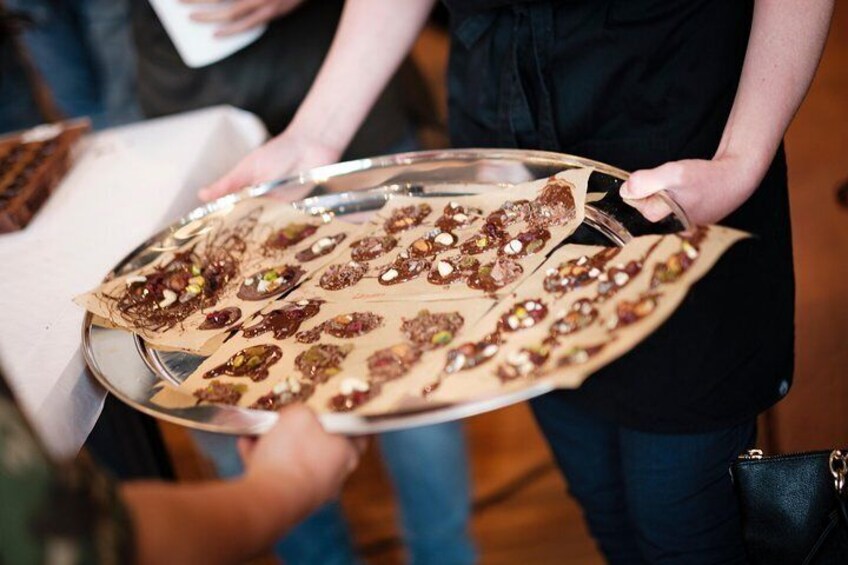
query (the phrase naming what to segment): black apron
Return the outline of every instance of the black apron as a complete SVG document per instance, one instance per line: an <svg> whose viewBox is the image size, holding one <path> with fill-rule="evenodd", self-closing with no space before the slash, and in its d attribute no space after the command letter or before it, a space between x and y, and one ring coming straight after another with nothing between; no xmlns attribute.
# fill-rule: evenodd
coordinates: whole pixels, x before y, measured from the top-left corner
<svg viewBox="0 0 848 565"><path fill-rule="evenodd" d="M543 149L580 155L628 170L654 167L668 161L690 158L709 159L715 153L736 92L752 20L753 0L565 0L561 1L445 0L452 14L452 47L448 82L451 140L456 147L509 147ZM794 280L785 161L782 147L753 197L721 223L756 235L732 248L693 290L670 320L637 349L590 377L579 390L560 393L614 421L632 428L665 433L695 433L730 426L758 414L785 395L791 383L794 360Z"/></svg>
<svg viewBox="0 0 848 565"><path fill-rule="evenodd" d="M132 0L132 23L138 54L138 79L140 104L146 117L156 117L221 104L229 104L249 111L260 117L272 135L279 133L288 125L311 85L328 51L341 15L344 0L309 1L285 16L271 22L264 33L257 41L219 62L197 69L188 68L183 62L158 18L147 0ZM404 99L403 86L396 75L390 82L350 144L343 158L352 159L382 154L409 135L410 125L409 109ZM402 67L409 74L410 69Z"/></svg>

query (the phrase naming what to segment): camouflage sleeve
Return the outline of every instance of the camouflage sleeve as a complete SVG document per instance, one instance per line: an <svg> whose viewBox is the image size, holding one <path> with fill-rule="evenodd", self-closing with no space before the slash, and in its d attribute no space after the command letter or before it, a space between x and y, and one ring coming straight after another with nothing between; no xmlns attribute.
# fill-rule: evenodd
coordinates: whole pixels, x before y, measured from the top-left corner
<svg viewBox="0 0 848 565"><path fill-rule="evenodd" d="M95 467L85 454L66 464L56 465L47 456L13 401L0 376L0 564L23 563L98 563L109 564L128 563L132 561L132 537L129 517L118 495L115 482Z"/></svg>

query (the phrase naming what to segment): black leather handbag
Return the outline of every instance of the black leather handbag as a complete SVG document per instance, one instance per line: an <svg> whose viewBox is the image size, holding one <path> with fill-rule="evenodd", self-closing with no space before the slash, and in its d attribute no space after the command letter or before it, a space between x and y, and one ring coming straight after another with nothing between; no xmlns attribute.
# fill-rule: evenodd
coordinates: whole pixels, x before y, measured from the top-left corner
<svg viewBox="0 0 848 565"><path fill-rule="evenodd" d="M739 500L744 538L750 562L754 564L831 565L848 563L848 451L824 451L764 457L761 450L748 450L731 466L731 474Z"/></svg>

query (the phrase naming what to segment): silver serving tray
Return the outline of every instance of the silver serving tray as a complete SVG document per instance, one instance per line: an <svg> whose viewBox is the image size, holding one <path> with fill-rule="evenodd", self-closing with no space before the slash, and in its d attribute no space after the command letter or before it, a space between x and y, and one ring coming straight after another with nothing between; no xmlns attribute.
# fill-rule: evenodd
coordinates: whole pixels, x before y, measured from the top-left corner
<svg viewBox="0 0 848 565"><path fill-rule="evenodd" d="M140 245L108 274L108 278L137 268L204 232L207 218L226 213L236 201L263 195L291 201L293 206L313 214L334 214L353 221L363 220L396 195L412 194L423 197L467 194L504 188L513 184L548 177L564 169L577 166L594 166L596 171L589 180L589 197L584 224L567 241L574 243L622 245L635 235L680 231L691 227L684 211L665 193L659 194L675 213L662 222L651 224L619 198L618 190L628 173L607 165L571 155L537 151L490 149L471 149L414 152L339 163L311 170L284 179L258 185L193 210ZM82 348L87 365L97 380L112 394L134 408L155 417L195 429L232 434L261 434L276 422L277 413L229 406L203 405L180 409L167 409L150 402L161 379L179 385L203 359L199 356L154 350L134 334L93 324L92 316L87 313L82 326ZM328 431L353 435L377 433L457 420L511 405L549 392L553 385L541 380L519 391L482 398L474 401L376 417L353 414L320 414L321 421Z"/></svg>

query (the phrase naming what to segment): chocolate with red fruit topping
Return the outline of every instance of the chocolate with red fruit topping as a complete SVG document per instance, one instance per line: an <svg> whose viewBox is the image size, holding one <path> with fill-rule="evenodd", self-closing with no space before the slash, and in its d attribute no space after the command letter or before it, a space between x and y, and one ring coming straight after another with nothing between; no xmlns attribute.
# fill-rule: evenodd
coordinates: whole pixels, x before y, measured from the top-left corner
<svg viewBox="0 0 848 565"><path fill-rule="evenodd" d="M428 310L421 310L414 318L402 320L401 331L408 341L423 350L430 350L445 346L451 342L464 324L464 319L459 312L432 313Z"/></svg>
<svg viewBox="0 0 848 565"><path fill-rule="evenodd" d="M385 221L384 226L385 231L389 234L393 234L408 230L421 224L426 217L433 211L430 205L425 203L419 203L394 209L389 218Z"/></svg>
<svg viewBox="0 0 848 565"><path fill-rule="evenodd" d="M397 239L391 236L388 235L384 236L371 236L360 239L350 244L350 253L353 260L359 262L367 262L378 258L386 254L396 247L397 243Z"/></svg>
<svg viewBox="0 0 848 565"><path fill-rule="evenodd" d="M382 382L396 379L406 374L419 360L422 354L421 349L407 343L403 343L379 350L370 355L367 360L369 375L373 381Z"/></svg>
<svg viewBox="0 0 848 565"><path fill-rule="evenodd" d="M340 339L351 339L365 335L383 325L383 316L369 312L354 312L336 316L307 331L299 332L296 337L300 343L316 343L323 332Z"/></svg>
<svg viewBox="0 0 848 565"><path fill-rule="evenodd" d="M236 405L247 390L247 386L243 384L226 383L214 380L204 387L196 390L191 394L198 399L198 403L205 402L217 404Z"/></svg>
<svg viewBox="0 0 848 565"><path fill-rule="evenodd" d="M276 231L269 237L265 243L265 248L276 250L284 250L296 245L314 234L318 230L318 226L313 224L293 222Z"/></svg>
<svg viewBox="0 0 848 565"><path fill-rule="evenodd" d="M361 280L368 270L368 264L355 261L350 261L343 264L330 265L320 278L319 285L323 289L331 291L337 291L355 285Z"/></svg>
<svg viewBox="0 0 848 565"><path fill-rule="evenodd" d="M433 266L428 274L427 280L432 284L439 285L447 285L459 282L464 282L467 276L474 272L479 268L480 262L477 258L461 255L454 255L456 256L438 259Z"/></svg>
<svg viewBox="0 0 848 565"><path fill-rule="evenodd" d="M339 244L346 238L346 232L320 238L309 246L295 254L295 259L302 263L306 263L327 255L334 251Z"/></svg>
<svg viewBox="0 0 848 565"><path fill-rule="evenodd" d="M283 340L295 335L303 322L317 315L320 311L323 301L315 299L305 299L294 303L290 303L283 306L261 314L261 321L249 327L243 328L243 335L247 338L254 338L270 331L276 340Z"/></svg>
<svg viewBox="0 0 848 565"><path fill-rule="evenodd" d="M268 377L268 370L282 358L282 350L276 345L263 344L248 347L231 356L226 362L206 372L202 378L209 379L224 375L235 377L246 377L255 382L263 380Z"/></svg>
<svg viewBox="0 0 848 565"><path fill-rule="evenodd" d="M482 340L478 342L471 342L463 344L449 351L446 356L446 361L443 371L446 374L451 374L475 368L485 363L490 360L497 354L500 349L501 340L500 333L496 331L488 335Z"/></svg>
<svg viewBox="0 0 848 565"><path fill-rule="evenodd" d="M301 402L306 400L313 394L315 387L312 382L305 380L302 381L292 376L288 376L273 386L272 390L266 394L258 398L249 408L270 411L278 411L283 407L294 402Z"/></svg>
<svg viewBox="0 0 848 565"><path fill-rule="evenodd" d="M237 296L243 300L252 301L262 300L285 293L296 285L306 272L298 266L286 265L281 265L256 272L244 280L238 292Z"/></svg>
<svg viewBox="0 0 848 565"><path fill-rule="evenodd" d="M238 321L242 315L241 309L237 307L225 307L223 309L207 313L203 321L197 328L201 330L218 330L230 327Z"/></svg>
<svg viewBox="0 0 848 565"><path fill-rule="evenodd" d="M332 376L338 374L341 370L341 364L354 347L350 345L339 346L330 344L317 344L302 352L295 359L295 368L306 378L316 383L322 383Z"/></svg>
<svg viewBox="0 0 848 565"><path fill-rule="evenodd" d="M521 264L514 260L502 257L499 257L492 262L481 266L473 273L468 277L467 284L470 288L490 293L496 292L514 282L522 275L523 271Z"/></svg>
<svg viewBox="0 0 848 565"><path fill-rule="evenodd" d="M543 283L544 290L551 293L562 294L595 282L603 272L606 264L621 251L617 246L603 249L591 257L584 256L561 263L558 267L548 269Z"/></svg>

